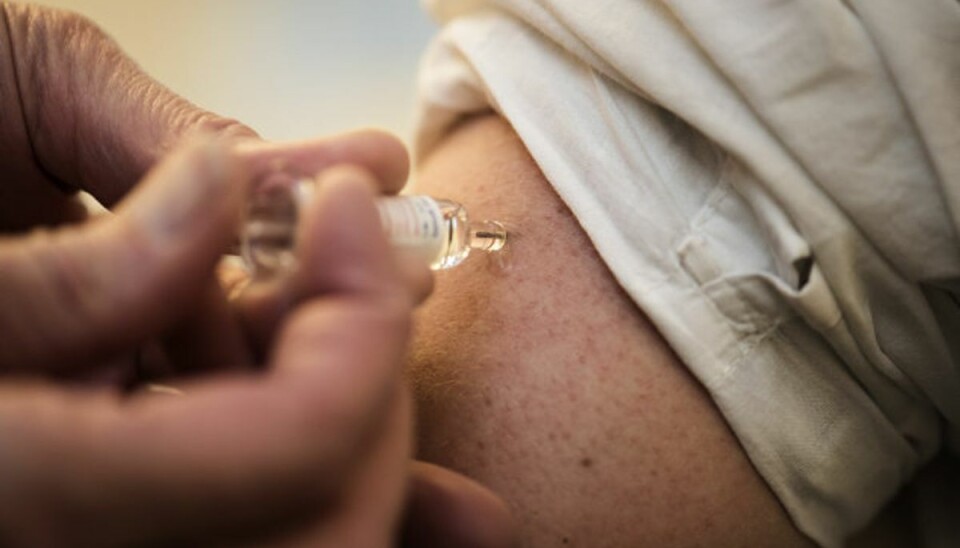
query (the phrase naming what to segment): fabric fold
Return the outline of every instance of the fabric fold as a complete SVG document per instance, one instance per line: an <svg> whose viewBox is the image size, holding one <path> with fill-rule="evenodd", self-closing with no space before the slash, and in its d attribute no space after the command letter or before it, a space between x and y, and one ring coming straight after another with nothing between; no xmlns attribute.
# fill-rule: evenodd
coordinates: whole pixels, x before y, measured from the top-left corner
<svg viewBox="0 0 960 548"><path fill-rule="evenodd" d="M552 185L577 218L617 280L654 323L715 400L756 467L802 531L823 545L834 546L863 526L940 448L943 431L960 440L960 244L956 201L960 187L960 4L947 0L920 0L907 6L897 0L786 2L666 0L435 0L426 4L445 26L425 58L421 81L423 104L417 154L425 154L459 117L491 107L509 120Z"/></svg>

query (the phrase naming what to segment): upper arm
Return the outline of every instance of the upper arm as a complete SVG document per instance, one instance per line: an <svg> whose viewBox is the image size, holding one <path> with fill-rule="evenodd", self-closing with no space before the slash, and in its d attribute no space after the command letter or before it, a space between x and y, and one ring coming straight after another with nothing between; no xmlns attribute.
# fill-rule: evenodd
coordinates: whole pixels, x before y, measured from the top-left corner
<svg viewBox="0 0 960 548"><path fill-rule="evenodd" d="M510 266L502 271L484 257L472 257L459 268L438 274L435 293L419 311L409 369L417 397L420 457L456 469L483 482L505 497L519 518L524 545L634 546L639 545L783 545L806 543L750 463L707 394L685 368L654 327L613 279L574 217L556 195L509 125L495 114L469 120L453 131L420 168L414 191L464 202L473 217L502 220L511 227Z"/></svg>

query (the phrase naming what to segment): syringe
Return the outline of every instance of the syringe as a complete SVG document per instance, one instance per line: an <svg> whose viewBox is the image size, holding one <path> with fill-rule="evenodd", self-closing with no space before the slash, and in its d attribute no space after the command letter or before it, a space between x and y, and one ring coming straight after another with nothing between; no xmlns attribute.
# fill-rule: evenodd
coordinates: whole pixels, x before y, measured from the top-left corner
<svg viewBox="0 0 960 548"><path fill-rule="evenodd" d="M472 222L462 205L453 201L421 195L406 196L385 196L377 199L377 206L384 229L393 245L418 255L434 270L451 268L460 264L475 250L499 253L507 243L507 231L501 222L493 221ZM247 267L255 278L267 278L293 269L296 265L295 251L297 226L302 206L308 202L314 190L313 179L275 172L255 187L241 233L241 253Z"/></svg>

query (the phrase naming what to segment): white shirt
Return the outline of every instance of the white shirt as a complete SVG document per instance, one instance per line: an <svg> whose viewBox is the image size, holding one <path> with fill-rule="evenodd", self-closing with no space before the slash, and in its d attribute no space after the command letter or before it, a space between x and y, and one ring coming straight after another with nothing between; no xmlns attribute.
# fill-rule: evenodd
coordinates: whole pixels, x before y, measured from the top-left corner
<svg viewBox="0 0 960 548"><path fill-rule="evenodd" d="M753 462L801 530L823 545L836 545L867 522L940 448L945 434L960 443L960 173L960 4L952 0L835 0L764 2L741 0L438 0L426 3L445 28L426 56L421 84L423 113L417 148L423 154L459 116L493 107L509 120L556 191L575 214L613 274L711 394Z"/></svg>

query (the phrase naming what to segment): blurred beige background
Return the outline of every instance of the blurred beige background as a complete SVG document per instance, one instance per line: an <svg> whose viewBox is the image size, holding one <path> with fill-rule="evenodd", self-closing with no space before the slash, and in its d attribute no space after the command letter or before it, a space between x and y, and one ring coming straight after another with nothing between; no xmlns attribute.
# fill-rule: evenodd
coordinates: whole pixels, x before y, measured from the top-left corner
<svg viewBox="0 0 960 548"><path fill-rule="evenodd" d="M435 28L414 0L38 0L35 2L69 9L88 15L117 40L121 46L155 78L200 106L246 122L268 139L290 139L337 132L361 126L385 128L408 140L414 120L416 70L419 58Z"/></svg>

